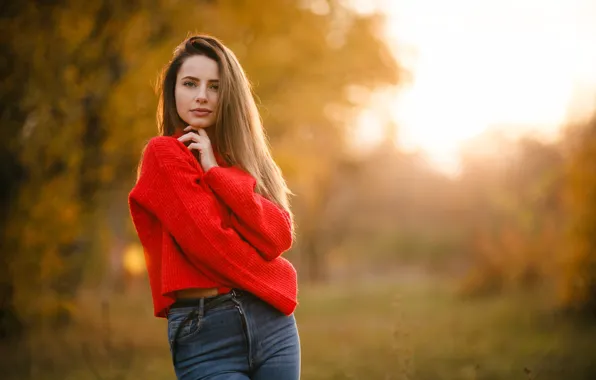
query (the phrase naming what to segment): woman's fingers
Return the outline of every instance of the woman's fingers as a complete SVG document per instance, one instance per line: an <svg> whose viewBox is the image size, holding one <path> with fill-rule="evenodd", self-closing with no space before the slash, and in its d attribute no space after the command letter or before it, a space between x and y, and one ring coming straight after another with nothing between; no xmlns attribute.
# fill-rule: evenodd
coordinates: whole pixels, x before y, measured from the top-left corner
<svg viewBox="0 0 596 380"><path fill-rule="evenodd" d="M200 136L193 132L189 132L178 138L179 141L184 142L190 142L188 141L199 142L200 140Z"/></svg>
<svg viewBox="0 0 596 380"><path fill-rule="evenodd" d="M185 134L177 139L183 143L191 143L186 147L190 150L195 150L202 151L208 147L208 141L197 134L193 131Z"/></svg>
<svg viewBox="0 0 596 380"><path fill-rule="evenodd" d="M197 150L202 151L205 147L203 141L202 142L198 136L195 138L190 138L190 137L186 140L185 141L181 140L179 140L183 142L188 141L191 143L186 147L190 150Z"/></svg>
<svg viewBox="0 0 596 380"><path fill-rule="evenodd" d="M189 150L197 150L202 151L203 147L198 143L191 143L188 147Z"/></svg>
<svg viewBox="0 0 596 380"><path fill-rule="evenodd" d="M189 126L183 130L187 133L177 139L183 143L190 142L190 144L186 146L190 151L195 150L200 152L200 163L203 169L206 171L213 167L217 166L217 161L214 155L210 140L207 133L203 128L199 128L196 130Z"/></svg>
<svg viewBox="0 0 596 380"><path fill-rule="evenodd" d="M188 149L194 149L201 150L207 148L210 144L207 132L204 129L200 128L196 131L189 126L184 129L184 131L191 131L178 138L179 141L185 143L190 142L191 144L187 145Z"/></svg>

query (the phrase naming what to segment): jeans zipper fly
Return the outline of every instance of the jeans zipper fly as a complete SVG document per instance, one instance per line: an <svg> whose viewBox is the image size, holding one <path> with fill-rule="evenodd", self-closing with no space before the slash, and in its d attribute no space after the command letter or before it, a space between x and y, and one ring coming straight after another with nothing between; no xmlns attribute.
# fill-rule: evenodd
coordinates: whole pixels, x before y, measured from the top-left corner
<svg viewBox="0 0 596 380"><path fill-rule="evenodd" d="M234 305L238 311L239 312L243 327L243 329L247 345L247 351L249 368L253 369L252 368L252 360L251 347L247 323L244 312L239 304Z"/></svg>

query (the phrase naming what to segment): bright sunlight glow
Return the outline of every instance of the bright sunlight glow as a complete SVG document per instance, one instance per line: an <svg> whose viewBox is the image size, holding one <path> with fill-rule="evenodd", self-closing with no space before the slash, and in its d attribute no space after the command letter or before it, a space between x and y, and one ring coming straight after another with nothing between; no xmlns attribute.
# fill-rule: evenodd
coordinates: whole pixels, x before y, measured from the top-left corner
<svg viewBox="0 0 596 380"><path fill-rule="evenodd" d="M462 143L488 129L497 129L513 135L531 132L547 137L555 137L559 127L572 116L572 105L586 88L593 94L596 87L596 26L592 23L596 12L596 0L378 0L375 7L387 16L386 36L400 63L411 73L411 78L392 99L391 114L398 127L398 144L407 149L422 149L439 169L448 172L456 171L459 149ZM370 114L364 113L357 136L368 136L369 140L379 139L381 127L375 126ZM353 0L357 10L359 1Z"/></svg>

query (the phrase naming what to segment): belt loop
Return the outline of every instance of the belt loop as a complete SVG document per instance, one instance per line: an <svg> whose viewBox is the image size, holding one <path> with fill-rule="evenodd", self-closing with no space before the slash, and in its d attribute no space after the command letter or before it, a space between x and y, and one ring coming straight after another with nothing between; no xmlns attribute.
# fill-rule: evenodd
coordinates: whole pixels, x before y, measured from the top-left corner
<svg viewBox="0 0 596 380"><path fill-rule="evenodd" d="M205 300L204 298L200 298L199 303L198 317L200 321L203 318L204 314L204 307L205 305L204 300Z"/></svg>

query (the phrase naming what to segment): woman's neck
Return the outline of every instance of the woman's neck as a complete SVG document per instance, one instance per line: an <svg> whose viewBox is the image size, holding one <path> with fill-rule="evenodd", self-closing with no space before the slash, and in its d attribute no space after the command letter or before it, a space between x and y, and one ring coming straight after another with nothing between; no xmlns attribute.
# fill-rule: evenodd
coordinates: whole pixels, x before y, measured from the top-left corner
<svg viewBox="0 0 596 380"><path fill-rule="evenodd" d="M212 127L204 128L207 133L208 136L210 141L212 142L212 147L213 145L215 149L215 130L213 126Z"/></svg>

